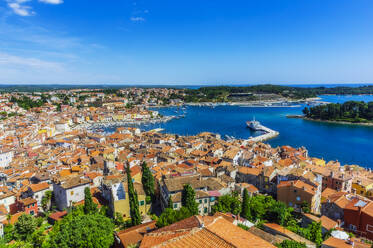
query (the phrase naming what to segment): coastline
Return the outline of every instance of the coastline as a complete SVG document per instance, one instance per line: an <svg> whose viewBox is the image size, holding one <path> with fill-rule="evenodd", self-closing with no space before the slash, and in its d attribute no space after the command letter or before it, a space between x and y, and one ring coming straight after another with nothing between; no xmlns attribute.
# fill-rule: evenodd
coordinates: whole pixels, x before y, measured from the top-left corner
<svg viewBox="0 0 373 248"><path fill-rule="evenodd" d="M184 105L189 106L223 106L227 105L234 106L257 107L293 107L293 105L271 105L274 104L281 104L285 103L290 104L296 104L313 101L318 101L322 99L319 97L311 97L313 98L299 99L292 99L284 98L276 100L269 100L253 101L231 102L204 102L196 103L194 102L184 103Z"/></svg>
<svg viewBox="0 0 373 248"><path fill-rule="evenodd" d="M138 120L118 121L98 122L88 122L80 124L77 125L72 128L74 130L84 128L88 129L102 128L114 126L127 126L127 125L131 126L135 126L147 124L151 124L162 123L167 122L174 119L182 118L184 116L163 116L165 117L150 119L142 120Z"/></svg>
<svg viewBox="0 0 373 248"><path fill-rule="evenodd" d="M304 120L318 122L328 123L335 124L350 125L365 126L369 127L373 127L373 122L371 123L356 123L344 121L334 121L330 120L314 119L306 117L302 115L286 115L287 118L303 119Z"/></svg>

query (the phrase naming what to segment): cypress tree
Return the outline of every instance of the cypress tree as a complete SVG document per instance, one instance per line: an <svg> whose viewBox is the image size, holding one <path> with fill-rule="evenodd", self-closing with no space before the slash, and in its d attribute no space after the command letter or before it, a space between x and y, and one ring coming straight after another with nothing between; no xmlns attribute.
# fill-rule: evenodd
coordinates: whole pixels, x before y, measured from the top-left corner
<svg viewBox="0 0 373 248"><path fill-rule="evenodd" d="M248 190L245 187L243 194L242 208L241 215L243 217L250 220L251 218L251 216L249 202Z"/></svg>
<svg viewBox="0 0 373 248"><path fill-rule="evenodd" d="M96 212L97 208L97 206L93 201L90 189L89 187L86 187L84 191L85 196L84 207L83 207L85 215L86 214L90 214Z"/></svg>
<svg viewBox="0 0 373 248"><path fill-rule="evenodd" d="M195 199L195 192L193 188L188 184L185 184L182 193L182 206L186 207L190 212L193 215L198 215L198 204Z"/></svg>
<svg viewBox="0 0 373 248"><path fill-rule="evenodd" d="M142 182L144 190L146 194L146 195L150 197L153 202L154 198L154 179L152 174L150 170L147 166L146 162L143 162L141 166L142 168Z"/></svg>
<svg viewBox="0 0 373 248"><path fill-rule="evenodd" d="M141 218L139 210L139 206L138 197L137 193L134 188L131 175L130 173L130 169L129 165L127 165L126 170L127 174L128 188L129 202L130 206L130 210L131 222L133 226L135 226L141 224Z"/></svg>
<svg viewBox="0 0 373 248"><path fill-rule="evenodd" d="M173 208L173 203L171 195L169 198L168 204L168 208L174 209Z"/></svg>

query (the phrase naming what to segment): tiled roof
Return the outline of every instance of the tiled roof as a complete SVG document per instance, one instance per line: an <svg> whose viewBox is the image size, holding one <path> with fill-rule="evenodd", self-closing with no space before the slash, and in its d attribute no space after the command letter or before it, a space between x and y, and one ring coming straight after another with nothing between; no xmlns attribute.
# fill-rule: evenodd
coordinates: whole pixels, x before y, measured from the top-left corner
<svg viewBox="0 0 373 248"><path fill-rule="evenodd" d="M32 184L29 186L33 192L38 192L49 188L51 186L46 182L41 182L43 183L33 184Z"/></svg>
<svg viewBox="0 0 373 248"><path fill-rule="evenodd" d="M199 247L203 248L205 247L210 248L247 247L252 247L273 248L274 246L268 242L236 226L229 221L220 216L216 217L206 216L208 217L194 216L176 223L168 227L162 228L145 236L140 247Z"/></svg>
<svg viewBox="0 0 373 248"><path fill-rule="evenodd" d="M354 247L352 245L347 243L345 240L339 239L332 237L331 237L322 243L323 245L324 246L336 248L350 248Z"/></svg>

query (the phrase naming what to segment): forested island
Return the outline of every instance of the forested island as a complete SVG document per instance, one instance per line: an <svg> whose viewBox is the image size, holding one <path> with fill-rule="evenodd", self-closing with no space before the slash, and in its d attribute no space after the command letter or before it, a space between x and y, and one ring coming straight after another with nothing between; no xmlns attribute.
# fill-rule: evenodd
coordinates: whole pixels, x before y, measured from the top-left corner
<svg viewBox="0 0 373 248"><path fill-rule="evenodd" d="M289 86L265 84L266 85L257 85L241 87L231 86L217 86L203 87L196 89L185 89L185 95L182 97L185 102L230 102L235 101L239 98L248 101L252 101L261 100L261 95L268 95L272 94L272 97L282 97L290 99L296 99L296 100L316 97L320 95L334 94L337 95L350 95L373 94L373 85L362 86L358 87L348 87L342 86L329 88L325 87L303 87Z"/></svg>
<svg viewBox="0 0 373 248"><path fill-rule="evenodd" d="M311 107L307 107L303 109L304 117L309 119L316 120L320 120L340 122L357 123L373 123L373 102L353 101L349 101L342 104L336 103L338 104L333 103Z"/></svg>

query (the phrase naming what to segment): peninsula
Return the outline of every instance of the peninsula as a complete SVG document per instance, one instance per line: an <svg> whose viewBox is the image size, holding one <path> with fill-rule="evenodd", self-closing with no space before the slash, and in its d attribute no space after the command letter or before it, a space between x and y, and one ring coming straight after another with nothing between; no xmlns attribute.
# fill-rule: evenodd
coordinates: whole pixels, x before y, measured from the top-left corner
<svg viewBox="0 0 373 248"><path fill-rule="evenodd" d="M294 117L303 118L309 120L323 121L330 122L341 123L352 124L373 125L373 102L349 101L342 104L336 103L331 103L324 105L319 105L311 107L305 107L303 110L303 116L287 116L290 117Z"/></svg>

